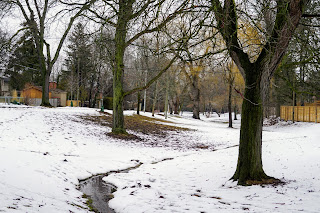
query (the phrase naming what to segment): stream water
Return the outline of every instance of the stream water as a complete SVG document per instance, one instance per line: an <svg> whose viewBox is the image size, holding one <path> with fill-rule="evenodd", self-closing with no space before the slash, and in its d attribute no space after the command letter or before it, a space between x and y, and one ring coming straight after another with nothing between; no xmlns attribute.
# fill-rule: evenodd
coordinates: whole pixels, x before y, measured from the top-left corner
<svg viewBox="0 0 320 213"><path fill-rule="evenodd" d="M113 197L112 193L113 194L116 190L117 189L114 185L105 182L101 179L113 173L126 173L130 171L131 170L139 168L143 163L138 160L130 160L137 162L137 165L121 170L111 171L105 174L97 175L96 175L84 180L80 180L79 188L81 192L85 194L89 197L91 198L92 202L91 206L95 209L96 212L103 213L115 213L115 211L109 207L109 203L108 203ZM165 161L169 160L173 160L173 158L166 158L153 163L151 164L156 164Z"/></svg>
<svg viewBox="0 0 320 213"><path fill-rule="evenodd" d="M80 181L80 191L82 192L88 196L92 199L92 205L98 212L103 213L115 213L115 211L109 207L108 203L111 198L112 200L112 193L116 191L116 187L103 181L102 178L106 176L107 175L98 175L90 178L86 180Z"/></svg>

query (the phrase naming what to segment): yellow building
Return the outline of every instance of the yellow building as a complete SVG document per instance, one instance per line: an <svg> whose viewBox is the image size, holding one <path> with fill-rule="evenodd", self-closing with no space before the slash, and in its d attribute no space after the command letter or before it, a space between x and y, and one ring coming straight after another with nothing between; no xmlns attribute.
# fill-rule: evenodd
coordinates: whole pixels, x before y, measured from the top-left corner
<svg viewBox="0 0 320 213"><path fill-rule="evenodd" d="M34 98L38 99L42 99L42 87L30 85L30 86L27 87L22 91L21 96L25 98L30 98L34 99ZM51 98L51 92L49 92L49 98Z"/></svg>
<svg viewBox="0 0 320 213"><path fill-rule="evenodd" d="M25 98L24 99L24 103L28 105L37 106L39 106L41 104L42 96L42 88L38 86L28 85L21 93L21 97ZM49 99L51 99L51 92L49 92Z"/></svg>
<svg viewBox="0 0 320 213"><path fill-rule="evenodd" d="M21 97L25 98L24 99L24 103L28 105L38 106L41 104L42 96L42 87L38 86L31 85L27 85L23 91L21 93ZM56 83L54 82L50 82L49 93L49 97L51 105L56 107L61 106L66 107L64 106L68 106L67 103L67 92L64 91L56 88Z"/></svg>

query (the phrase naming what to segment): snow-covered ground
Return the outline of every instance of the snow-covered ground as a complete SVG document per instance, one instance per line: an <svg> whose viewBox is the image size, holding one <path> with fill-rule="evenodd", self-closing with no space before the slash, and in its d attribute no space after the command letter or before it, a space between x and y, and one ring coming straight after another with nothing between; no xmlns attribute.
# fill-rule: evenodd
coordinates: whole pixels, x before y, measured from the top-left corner
<svg viewBox="0 0 320 213"><path fill-rule="evenodd" d="M239 121L235 122L233 129L227 128L227 114L220 117L214 115L210 118L202 116L200 121L192 119L190 113L184 113L182 117L173 116L168 119L176 125L197 130L183 133L181 138L176 133L171 140L187 144L203 144L216 149L178 149L174 147L153 147L135 143L130 143L111 138L106 135L110 128L83 121L79 116L88 115L100 115L96 109L80 108L49 108L0 105L0 212L88 212L81 192L76 189L80 180L95 174L131 167L137 164L138 159L143 165L127 173L113 174L103 179L119 187L109 205L117 212L128 212L132 213L149 212L304 212L320 212L320 124L306 123L289 124L284 122L263 129L263 158L264 168L267 174L281 179L288 184L276 186L258 186L242 187L229 180L235 170L238 151ZM142 115L151 116L148 112ZM125 113L132 114L132 110ZM160 161L167 158L171 160Z"/></svg>

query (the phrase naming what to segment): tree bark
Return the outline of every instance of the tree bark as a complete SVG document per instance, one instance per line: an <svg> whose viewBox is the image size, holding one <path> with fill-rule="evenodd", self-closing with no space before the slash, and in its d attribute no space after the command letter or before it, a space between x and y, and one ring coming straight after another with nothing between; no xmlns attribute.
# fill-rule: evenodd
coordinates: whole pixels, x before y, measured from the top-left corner
<svg viewBox="0 0 320 213"><path fill-rule="evenodd" d="M123 106L124 94L123 86L124 78L124 55L126 47L126 42L127 28L129 17L132 13L132 8L133 0L126 1L124 0L120 0L119 3L118 19L117 21L115 37L115 63L113 73L113 123L112 132L116 134L127 134L124 125L124 116L123 112L124 108Z"/></svg>
<svg viewBox="0 0 320 213"><path fill-rule="evenodd" d="M233 87L232 83L231 74L230 72L229 87L229 91L228 104L229 120L229 128L230 128L234 127L232 125L232 85Z"/></svg>
<svg viewBox="0 0 320 213"><path fill-rule="evenodd" d="M138 92L137 97L137 113L139 116L140 112L140 92Z"/></svg>
<svg viewBox="0 0 320 213"><path fill-rule="evenodd" d="M178 115L179 113L179 98L177 93L175 97L173 100L174 114Z"/></svg>
<svg viewBox="0 0 320 213"><path fill-rule="evenodd" d="M192 73L192 77L190 77L188 78L193 80L190 80L191 86L190 96L193 103L193 118L196 119L200 119L200 95L199 82L199 78L198 73ZM191 70L193 70L192 66L190 66L191 68Z"/></svg>
<svg viewBox="0 0 320 213"><path fill-rule="evenodd" d="M155 87L154 97L152 107L152 116L154 116L155 112L156 102L157 102L158 88L158 82L157 80Z"/></svg>
<svg viewBox="0 0 320 213"><path fill-rule="evenodd" d="M243 97L242 113L238 162L236 171L232 178L234 180L238 180L238 184L243 185L250 185L255 183L255 181L260 181L270 183L270 181L264 181L264 179L275 179L266 175L262 167L262 144L263 98L264 87L262 77L269 83L271 78L277 67L280 63L284 55L294 31L298 25L301 17L303 9L307 2L303 0L276 1L277 13L275 17L273 29L271 34L268 38L255 62L251 62L248 54L244 51L239 43L238 30L238 18L236 4L235 0L225 0L223 6L219 0L211 0L212 5L218 24L218 29L225 41L228 50L231 57L239 69L245 80L245 93Z"/></svg>
<svg viewBox="0 0 320 213"><path fill-rule="evenodd" d="M197 88L192 86L191 90L193 90L192 93L193 110L193 118L196 119L200 119L200 90Z"/></svg>
<svg viewBox="0 0 320 213"><path fill-rule="evenodd" d="M167 79L166 86L166 90L165 101L165 105L164 109L165 119L169 118L168 117L168 113L169 97L169 78L168 73L166 77L167 77L166 81Z"/></svg>
<svg viewBox="0 0 320 213"><path fill-rule="evenodd" d="M169 101L169 107L170 105L169 110L171 115L172 115L174 111L174 106L173 101L171 98Z"/></svg>
<svg viewBox="0 0 320 213"><path fill-rule="evenodd" d="M45 106L46 107L51 106L50 102L49 101L49 83L50 75L51 71L48 71L47 69L43 71L43 76L44 76L43 80L42 89L42 101L41 106Z"/></svg>
<svg viewBox="0 0 320 213"><path fill-rule="evenodd" d="M116 55L116 65L113 76L113 125L112 132L118 134L126 134L125 128L124 128L123 101L124 98L123 93L123 76L124 72L123 67L124 67L123 62L124 51L121 47L121 44L117 44L118 47Z"/></svg>
<svg viewBox="0 0 320 213"><path fill-rule="evenodd" d="M89 91L89 106L90 108L94 108L96 100L96 92L94 90L94 86L95 78L96 74L95 74L92 76L91 77Z"/></svg>
<svg viewBox="0 0 320 213"><path fill-rule="evenodd" d="M237 105L236 98L234 98L234 120L238 120L237 117Z"/></svg>
<svg viewBox="0 0 320 213"><path fill-rule="evenodd" d="M144 106L143 111L146 112L146 107L147 101L146 103L147 95L147 89L145 89L144 94ZM148 73L146 69L145 74L145 86L147 83L147 75Z"/></svg>
<svg viewBox="0 0 320 213"><path fill-rule="evenodd" d="M261 181L265 179L269 178L263 170L262 163L262 133L263 111L260 83L261 79L259 76L259 71L254 75L247 75L246 82L247 85L252 85L252 87L246 87L244 94L245 99L242 106L240 138L239 151L238 162L236 171L232 178L234 180L238 180L238 185L245 185L250 184L250 181Z"/></svg>

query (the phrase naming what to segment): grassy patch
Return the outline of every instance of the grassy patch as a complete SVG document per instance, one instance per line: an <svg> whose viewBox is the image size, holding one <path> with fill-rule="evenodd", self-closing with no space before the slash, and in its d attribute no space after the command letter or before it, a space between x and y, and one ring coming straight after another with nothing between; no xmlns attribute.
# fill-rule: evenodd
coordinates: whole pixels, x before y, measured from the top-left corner
<svg viewBox="0 0 320 213"><path fill-rule="evenodd" d="M149 135L150 134L160 136L166 136L170 132L174 131L175 132L188 131L190 129L173 126L168 124L173 124L173 122L168 121L164 121L160 119L152 118L140 115L135 114L131 116L125 116L125 129L134 131ZM83 116L82 118L99 124L105 126L112 128L112 115L108 113L103 113L103 116ZM133 140L141 140L136 136L128 134L124 135L117 135L109 133L110 136L122 139Z"/></svg>
<svg viewBox="0 0 320 213"><path fill-rule="evenodd" d="M172 131L176 131L176 132L189 130L190 129L173 126L167 124L173 124L172 122L168 121L164 121L160 119L152 118L140 115L125 116L125 125L127 129L137 131L146 134L162 135L166 135L167 132Z"/></svg>
<svg viewBox="0 0 320 213"><path fill-rule="evenodd" d="M98 213L99 211L95 208L94 208L92 204L93 202L90 196L88 196L85 194L83 194L82 197L86 199L87 199L86 204L88 207L90 211Z"/></svg>

